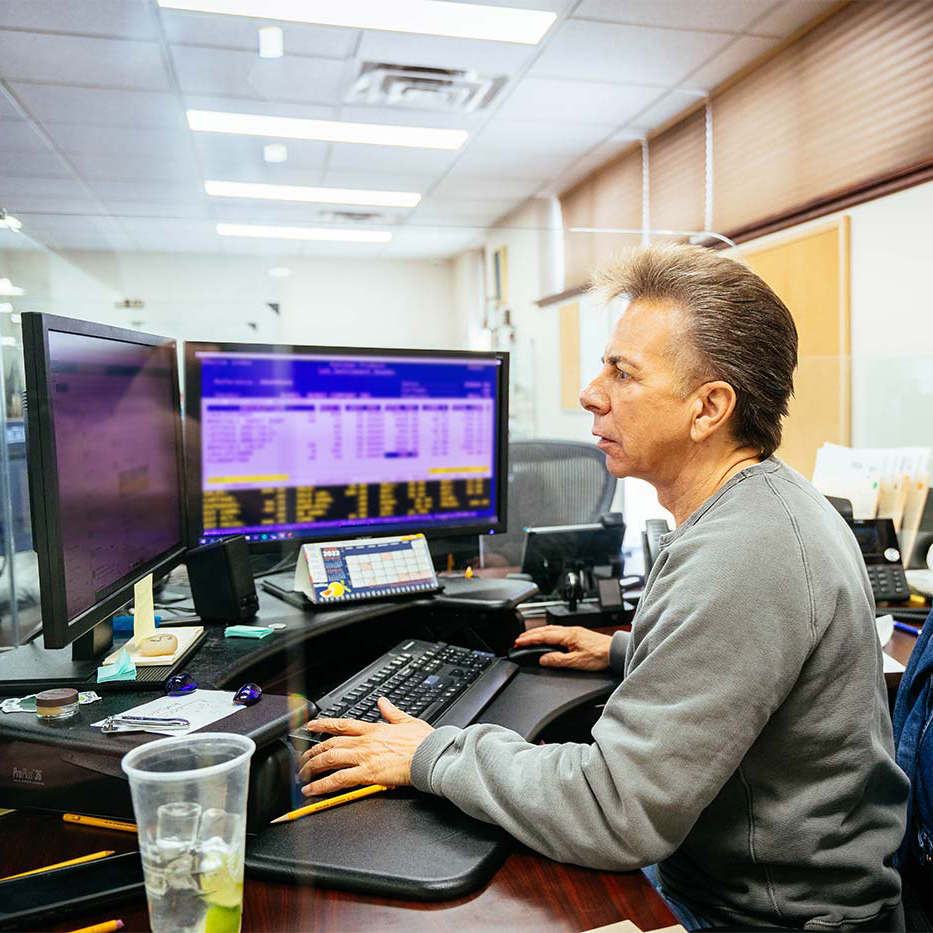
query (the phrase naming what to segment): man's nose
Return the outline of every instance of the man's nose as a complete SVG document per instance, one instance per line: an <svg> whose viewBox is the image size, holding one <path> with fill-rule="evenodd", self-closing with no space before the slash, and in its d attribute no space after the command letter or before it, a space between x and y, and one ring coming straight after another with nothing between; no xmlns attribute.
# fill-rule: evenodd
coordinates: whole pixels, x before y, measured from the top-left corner
<svg viewBox="0 0 933 933"><path fill-rule="evenodd" d="M581 406L589 412L595 415L608 413L609 405L608 395L600 383L599 379L595 379L581 391L579 398Z"/></svg>

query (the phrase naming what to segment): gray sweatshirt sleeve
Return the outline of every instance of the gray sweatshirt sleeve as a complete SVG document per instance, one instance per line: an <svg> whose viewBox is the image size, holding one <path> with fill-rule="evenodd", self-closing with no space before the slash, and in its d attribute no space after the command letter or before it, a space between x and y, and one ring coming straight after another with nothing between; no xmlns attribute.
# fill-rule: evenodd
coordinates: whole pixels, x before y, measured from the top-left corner
<svg viewBox="0 0 933 933"><path fill-rule="evenodd" d="M650 592L635 621L629 669L592 731L592 743L533 745L505 728L489 725L439 728L419 746L412 764L412 781L419 789L444 796L474 817L502 826L522 842L551 858L601 869L628 870L662 860L677 849L701 813L740 765L747 750L794 684L812 647L812 612L805 570L799 553L772 554L764 567L740 536L727 549L697 528L693 535L661 553ZM620 656L614 641L612 655L614 668ZM711 562L708 547L717 545Z"/></svg>

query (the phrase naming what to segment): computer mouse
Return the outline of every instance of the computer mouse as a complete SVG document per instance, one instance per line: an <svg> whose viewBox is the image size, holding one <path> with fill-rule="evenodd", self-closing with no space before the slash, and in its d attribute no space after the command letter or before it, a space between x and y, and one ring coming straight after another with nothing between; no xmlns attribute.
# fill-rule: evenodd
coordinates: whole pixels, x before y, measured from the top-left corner
<svg viewBox="0 0 933 933"><path fill-rule="evenodd" d="M561 645L531 645L522 647L514 647L510 649L507 655L509 660L521 666L539 666L539 660L543 655L554 652L567 653L567 648Z"/></svg>

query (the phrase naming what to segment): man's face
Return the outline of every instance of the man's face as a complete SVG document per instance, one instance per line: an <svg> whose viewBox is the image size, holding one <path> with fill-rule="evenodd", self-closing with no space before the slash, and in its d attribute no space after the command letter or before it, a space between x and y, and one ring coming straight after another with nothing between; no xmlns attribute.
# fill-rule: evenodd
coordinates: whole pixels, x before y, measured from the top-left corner
<svg viewBox="0 0 933 933"><path fill-rule="evenodd" d="M637 477L653 482L662 482L677 471L690 452L691 400L678 397L679 377L667 350L676 346L683 328L682 312L667 305L644 301L631 304L619 319L607 345L600 374L580 393L580 404L594 416L592 433L600 438L597 446L606 453L608 470L616 477Z"/></svg>

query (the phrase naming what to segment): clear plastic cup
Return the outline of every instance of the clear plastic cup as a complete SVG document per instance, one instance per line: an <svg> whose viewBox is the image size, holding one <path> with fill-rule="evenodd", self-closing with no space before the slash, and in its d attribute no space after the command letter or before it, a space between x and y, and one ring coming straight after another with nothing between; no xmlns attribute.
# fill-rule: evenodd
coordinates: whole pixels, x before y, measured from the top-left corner
<svg viewBox="0 0 933 933"><path fill-rule="evenodd" d="M152 933L239 933L241 926L246 814L250 759L256 744L246 736L221 733L199 733L154 741L134 749L122 758L122 769L128 774L138 832Z"/></svg>

